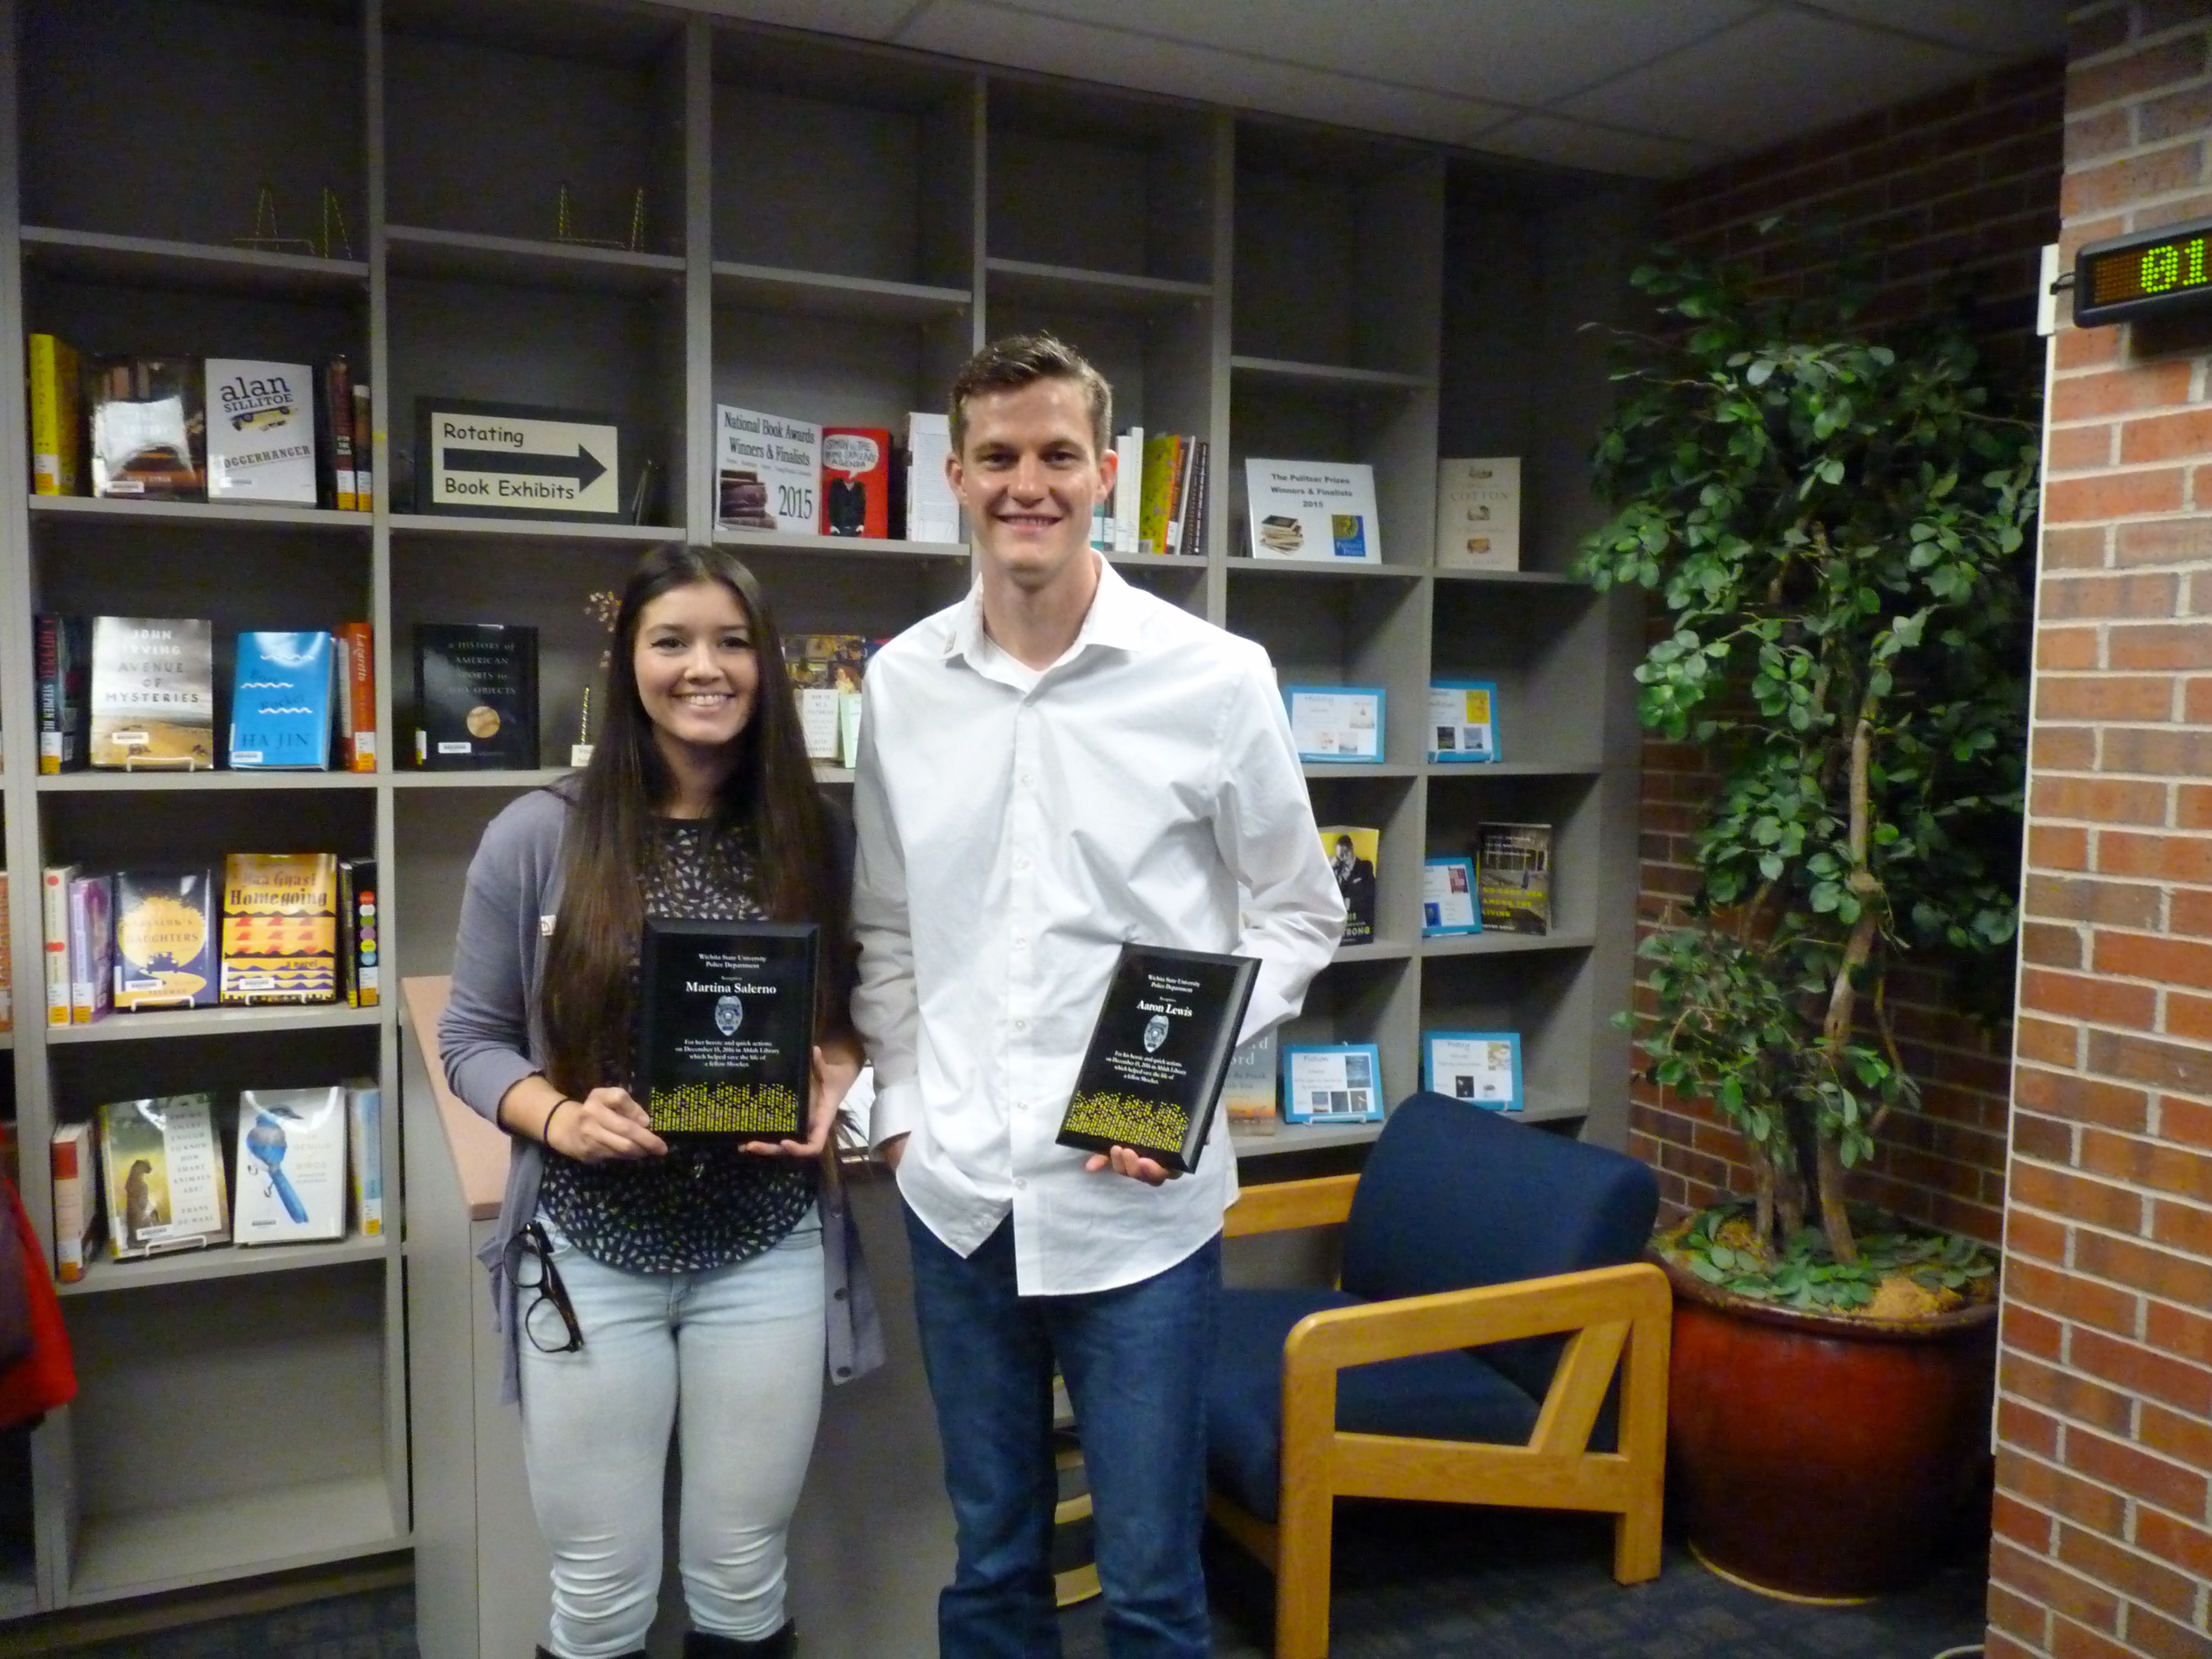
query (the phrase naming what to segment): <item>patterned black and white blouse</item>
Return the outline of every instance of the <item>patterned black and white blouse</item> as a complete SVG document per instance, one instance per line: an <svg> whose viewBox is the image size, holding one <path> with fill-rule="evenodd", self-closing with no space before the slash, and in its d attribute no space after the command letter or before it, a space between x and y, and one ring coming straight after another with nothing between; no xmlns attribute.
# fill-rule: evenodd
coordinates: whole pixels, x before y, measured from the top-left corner
<svg viewBox="0 0 2212 1659"><path fill-rule="evenodd" d="M666 1273L704 1270L744 1261L775 1246L798 1225L816 1201L817 1172L814 1164L744 1153L732 1136L671 1133L666 1158L586 1164L546 1151L538 1203L577 1247L598 1261L630 1272ZM750 860L739 836L694 820L659 819L653 857L644 877L644 908L647 915L679 919L749 920L763 917Z"/></svg>

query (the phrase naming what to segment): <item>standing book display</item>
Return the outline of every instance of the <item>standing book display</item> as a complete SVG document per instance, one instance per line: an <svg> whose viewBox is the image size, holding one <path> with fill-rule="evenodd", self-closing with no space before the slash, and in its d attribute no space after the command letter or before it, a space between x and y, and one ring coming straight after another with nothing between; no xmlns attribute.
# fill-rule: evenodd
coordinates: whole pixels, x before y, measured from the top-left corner
<svg viewBox="0 0 2212 1659"><path fill-rule="evenodd" d="M714 1132L754 1139L804 1139L815 1026L817 928L813 925L647 918L644 925L640 962L637 1027L631 1090L656 1132Z"/></svg>
<svg viewBox="0 0 2212 1659"><path fill-rule="evenodd" d="M1254 958L1125 943L1108 988L1057 1139L1059 1144L1099 1152L1124 1146L1179 1172L1194 1170L1207 1137L1259 965Z"/></svg>

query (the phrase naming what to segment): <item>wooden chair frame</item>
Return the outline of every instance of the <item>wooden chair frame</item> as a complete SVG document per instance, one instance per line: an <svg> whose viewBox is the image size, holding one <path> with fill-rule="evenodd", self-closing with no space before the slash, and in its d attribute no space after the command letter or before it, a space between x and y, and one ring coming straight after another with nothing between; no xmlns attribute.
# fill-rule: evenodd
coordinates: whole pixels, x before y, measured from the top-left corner
<svg viewBox="0 0 2212 1659"><path fill-rule="evenodd" d="M1277 1576L1275 1659L1327 1659L1334 1498L1341 1496L1596 1511L1614 1515L1613 1577L1624 1585L1650 1580L1660 1570L1671 1290L1661 1269L1641 1263L1313 1313L1291 1329L1284 1349L1279 1520L1271 1526L1216 1492L1209 1495L1209 1514ZM1528 1443L1506 1445L1339 1432L1335 1427L1338 1373L1343 1367L1554 1334L1570 1335ZM1228 1237L1343 1223L1350 1217L1356 1174L1246 1188L1226 1216ZM1616 1368L1621 1377L1616 1451L1591 1452L1589 1439Z"/></svg>

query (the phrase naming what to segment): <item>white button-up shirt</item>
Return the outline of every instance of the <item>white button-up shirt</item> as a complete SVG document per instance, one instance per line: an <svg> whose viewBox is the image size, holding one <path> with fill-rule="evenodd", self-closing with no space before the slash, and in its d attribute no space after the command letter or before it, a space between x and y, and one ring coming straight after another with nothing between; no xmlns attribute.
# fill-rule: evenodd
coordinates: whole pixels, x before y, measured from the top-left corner
<svg viewBox="0 0 2212 1659"><path fill-rule="evenodd" d="M854 803L858 846L853 908L861 975L852 1012L875 1065L874 1144L909 1133L896 1175L904 1199L946 1246L965 1256L1013 1213L1018 1288L1025 1295L1080 1293L1137 1282L1176 1264L1213 1236L1237 1187L1225 1117L1218 1115L1196 1171L1158 1187L1083 1167L1086 1153L1054 1144L1109 979L1124 941L1249 955L1261 963L1241 1036L1248 1039L1297 1012L1309 981L1330 958L1342 931L1344 905L1322 850L1273 673L1264 651L1126 583L1102 560L1097 593L1073 647L1041 673L1000 649L985 633L979 592L908 630L878 653L866 675Z"/></svg>

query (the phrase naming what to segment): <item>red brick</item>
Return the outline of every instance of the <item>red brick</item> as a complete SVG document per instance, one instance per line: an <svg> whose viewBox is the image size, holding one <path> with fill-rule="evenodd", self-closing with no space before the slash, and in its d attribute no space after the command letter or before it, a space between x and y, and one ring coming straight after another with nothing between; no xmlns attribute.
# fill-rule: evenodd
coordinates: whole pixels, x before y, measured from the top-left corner
<svg viewBox="0 0 2212 1659"><path fill-rule="evenodd" d="M2014 1018L2015 1039L2021 1058L2047 1064L2073 1066L2077 1062L2081 1036L2079 1027L2033 1018L2024 1011Z"/></svg>
<svg viewBox="0 0 2212 1659"><path fill-rule="evenodd" d="M2202 0L2136 0L2134 7L2136 39L2146 40L2180 25L2201 26L2206 21Z"/></svg>
<svg viewBox="0 0 2212 1659"><path fill-rule="evenodd" d="M2203 1042L2212 1042L2212 997L2194 996L2170 988L2166 993L2164 1014L2159 1028L2167 1035Z"/></svg>
<svg viewBox="0 0 2212 1659"><path fill-rule="evenodd" d="M2212 1305L2212 1265L2151 1246L2092 1231L2082 1231L2075 1238L2074 1261L2075 1269L2154 1296L2193 1306Z"/></svg>
<svg viewBox="0 0 2212 1659"><path fill-rule="evenodd" d="M2142 1200L2125 1188L2035 1163L2021 1162L2013 1166L2011 1192L2014 1203L2068 1220L2120 1231L2138 1232L2142 1226ZM2130 1318L2124 1328L2131 1332L2134 1322Z"/></svg>
<svg viewBox="0 0 2212 1659"><path fill-rule="evenodd" d="M2142 1090L2090 1079L2024 1067L2018 1072L2014 1095L2021 1110L2133 1133L2146 1133L2149 1100ZM2019 1124L2014 1125L2015 1145L2029 1156L2045 1157L2042 1151L2031 1152L2021 1141ZM2071 1162L2070 1130L2065 1149L2052 1162Z"/></svg>
<svg viewBox="0 0 2212 1659"><path fill-rule="evenodd" d="M2149 1235L2162 1244L2212 1260L2212 1209L2201 1206L2212 1203L2212 1194L2198 1194L2198 1203L2185 1203L2165 1198L2154 1202Z"/></svg>
<svg viewBox="0 0 2212 1659"><path fill-rule="evenodd" d="M2053 1618L2049 1646L2050 1659L2140 1659L2134 1650L2106 1634L2066 1619Z"/></svg>
<svg viewBox="0 0 2212 1659"><path fill-rule="evenodd" d="M2066 101L2070 112L2087 113L2104 103L2159 89L2203 74L2205 63L2205 40L2193 34L2159 44L2105 62L2069 70Z"/></svg>
<svg viewBox="0 0 2212 1659"><path fill-rule="evenodd" d="M2095 972L2154 980L2174 985L2212 985L2212 945L2148 935L2100 931L2094 937L2093 966Z"/></svg>
<svg viewBox="0 0 2212 1659"><path fill-rule="evenodd" d="M2089 728L2069 726L2039 726L2030 738L2030 763L2038 772L2087 772L2096 766L2096 733ZM2092 630L2078 630L2090 635L2083 643L2094 653L2100 646ZM2048 672L2058 666L2045 658L2038 666Z"/></svg>
<svg viewBox="0 0 2212 1659"><path fill-rule="evenodd" d="M2052 473L2078 472L2105 468L2113 464L2113 427L2107 423L2056 429L2049 434L2049 465ZM2145 459L2172 459L2166 456Z"/></svg>
<svg viewBox="0 0 2212 1659"><path fill-rule="evenodd" d="M2212 1051L2142 1036L2092 1030L2089 1034L2087 1069L2104 1076L2126 1079L2201 1097L2212 1097ZM2134 1177L2170 1191L2212 1190L2212 1159L2191 1159L2186 1165L2179 1161L2187 1156L2177 1149L2153 1148L2146 1143L2131 1143L2141 1149L2131 1156L2144 1173Z"/></svg>
<svg viewBox="0 0 2212 1659"><path fill-rule="evenodd" d="M2118 677L2098 678L2041 678L2035 686L2034 711L2037 719L2046 721L2160 721L2171 720L2175 700L2173 682L2166 678Z"/></svg>
<svg viewBox="0 0 2212 1659"><path fill-rule="evenodd" d="M2030 1504L2098 1529L2117 1534L2124 1522L2124 1503L2116 1493L2085 1480L2057 1466L2022 1455L2009 1448L2000 1448L1996 1455L1996 1486L2000 1492L2009 1491Z"/></svg>
<svg viewBox="0 0 2212 1659"><path fill-rule="evenodd" d="M2144 1447L2193 1468L2212 1469L2212 1422L2206 1422L2203 1412L2186 1415L2148 1401L2140 1410L2137 1437Z"/></svg>
<svg viewBox="0 0 2212 1659"><path fill-rule="evenodd" d="M2113 214L2087 220L2067 221L2063 223L2059 240L2061 268L2070 267L2079 250L2088 244L2123 234L2129 229L2129 215Z"/></svg>
<svg viewBox="0 0 2212 1659"><path fill-rule="evenodd" d="M2133 147L2131 112L2124 107L2112 107L2081 119L2067 121L2063 136L2063 161L2069 166Z"/></svg>
<svg viewBox="0 0 2212 1659"><path fill-rule="evenodd" d="M2212 1532L2146 1508L2138 1516L2134 1540L2140 1549L2200 1579L2212 1577Z"/></svg>
<svg viewBox="0 0 2212 1659"><path fill-rule="evenodd" d="M2203 1629L2174 1622L2149 1609L2139 1607L2130 1608L2126 1632L2132 1659L2137 1655L2142 1659L2207 1659L2208 1640Z"/></svg>
<svg viewBox="0 0 2212 1659"><path fill-rule="evenodd" d="M2202 890L2176 889L2169 895L2166 925L2169 932L2184 935L2212 936L2212 893Z"/></svg>
<svg viewBox="0 0 2212 1659"><path fill-rule="evenodd" d="M2025 1260L2016 1259L2005 1264L2006 1292L2038 1308L2077 1323L2085 1323L2127 1337L2136 1336L2140 1324L2141 1298L2115 1287L2097 1284ZM2016 1185L2025 1170L2015 1170Z"/></svg>
<svg viewBox="0 0 2212 1659"><path fill-rule="evenodd" d="M2148 1030L2153 1026L2156 1006L2156 991L2149 987L2115 982L2097 977L2059 973L2027 967L2021 971L2019 994L2021 1006L2042 1012L2103 1024Z"/></svg>
<svg viewBox="0 0 2212 1659"><path fill-rule="evenodd" d="M2202 1364L2212 1365L2212 1319L2161 1303L2150 1304L2145 1326L2145 1340L2156 1346Z"/></svg>
<svg viewBox="0 0 2212 1659"><path fill-rule="evenodd" d="M2027 922L2021 927L2021 950L2024 960L2043 966L2067 969L2079 969L2083 964L2083 943L2078 929L2048 923Z"/></svg>
<svg viewBox="0 0 2212 1659"><path fill-rule="evenodd" d="M2155 1115L2151 1132L2164 1139L2195 1146L2212 1146L2212 1106L2163 1094L2155 1099Z"/></svg>
<svg viewBox="0 0 2212 1659"><path fill-rule="evenodd" d="M2163 782L2056 775L2037 779L2031 792L2032 811L2039 817L2087 820L2098 823L2162 824L2166 819L2166 790Z"/></svg>
<svg viewBox="0 0 2212 1659"><path fill-rule="evenodd" d="M2169 467L2142 471L2115 472L2055 480L2045 484L2044 512L2049 521L2058 524L2100 520L2130 515L2177 511L2185 505L2185 473L2181 468ZM2106 608L2086 611L2050 612L2045 614L2142 614L2137 611L2115 612Z"/></svg>
<svg viewBox="0 0 2212 1659"><path fill-rule="evenodd" d="M2191 516L2130 523L2116 527L2117 562L2122 565L2196 563L2212 557L2212 514Z"/></svg>
<svg viewBox="0 0 2212 1659"><path fill-rule="evenodd" d="M2076 329L2069 325L2062 328L2056 337L2056 368L2061 372L2116 363L2118 360L2119 331L2114 328Z"/></svg>
<svg viewBox="0 0 2212 1659"><path fill-rule="evenodd" d="M2000 1490L1995 1496L1991 1510L1990 1531L1994 1536L2005 1539L2039 1553L2051 1553L2056 1529L2052 1516Z"/></svg>
<svg viewBox="0 0 2212 1659"><path fill-rule="evenodd" d="M2083 1430L2068 1433L2066 1462L2077 1473L2131 1496L2179 1511L2195 1513L2203 1510L2207 1492L2206 1475L2147 1454L2131 1444Z"/></svg>
<svg viewBox="0 0 2212 1659"><path fill-rule="evenodd" d="M2061 379L2053 385L2047 417L2051 422L2063 423L2148 409L2184 404L2189 401L2192 365L2187 362L2161 362Z"/></svg>
<svg viewBox="0 0 2212 1659"><path fill-rule="evenodd" d="M2062 1523L2059 1528L2058 1559L2125 1594L2131 1601L2187 1618L2195 1612L2196 1584L2186 1574L2090 1531Z"/></svg>
<svg viewBox="0 0 2212 1659"><path fill-rule="evenodd" d="M2005 1540L1994 1540L1990 1558L1990 1579L2017 1590L2039 1604L2098 1628L2109 1631L2116 1629L2120 1603L2111 1591L2050 1561L2024 1551Z"/></svg>
<svg viewBox="0 0 2212 1659"><path fill-rule="evenodd" d="M2072 1367L2142 1398L2159 1401L2169 1407L2204 1414L2212 1406L2212 1374L2203 1367L2136 1343L2120 1340L2094 1331L2076 1328L2071 1332L2067 1361Z"/></svg>
<svg viewBox="0 0 2212 1659"><path fill-rule="evenodd" d="M2092 569L2104 567L2108 530L2102 526L2046 527L2042 532L2040 568L2046 571L2055 569Z"/></svg>
<svg viewBox="0 0 2212 1659"><path fill-rule="evenodd" d="M2006 1366L2002 1387L2008 1394L2027 1400L2063 1418L2123 1436L2129 1432L2133 1419L2133 1403L2128 1395L2064 1367L2042 1364L2014 1354Z"/></svg>
<svg viewBox="0 0 2212 1659"><path fill-rule="evenodd" d="M2118 670L2179 670L2212 667L2212 622L2187 624L2140 624L2116 627L2111 630L2109 667Z"/></svg>
<svg viewBox="0 0 2212 1659"><path fill-rule="evenodd" d="M2212 839L2196 836L2146 835L2122 830L2109 830L2099 835L2094 860L2098 870L2106 874L2171 880L2212 887Z"/></svg>
<svg viewBox="0 0 2212 1659"><path fill-rule="evenodd" d="M2012 1301L2004 1304L2002 1316L2002 1340L2006 1349L2057 1361L2063 1352L2066 1329L2062 1322Z"/></svg>
<svg viewBox="0 0 2212 1659"><path fill-rule="evenodd" d="M2212 830L2212 786L2184 785L2177 791L2174 823L2180 830ZM2189 683L2189 709L2186 716L2194 723L2201 719L2196 712L2200 688L2204 694L2207 708L2212 708L2212 681L2196 681Z"/></svg>
<svg viewBox="0 0 2212 1659"><path fill-rule="evenodd" d="M2027 864L2033 868L2082 871L2088 867L2087 830L2076 827L2031 823L2028 830L2027 849Z"/></svg>
<svg viewBox="0 0 2212 1659"><path fill-rule="evenodd" d="M2173 415L2130 421L2122 428L2119 459L2124 465L2166 460L2200 459L2212 453L2212 409L2200 408ZM2096 428L2071 429L2094 432ZM2055 444L2058 433L2051 434Z"/></svg>
<svg viewBox="0 0 2212 1659"><path fill-rule="evenodd" d="M2030 1103L2023 1100L2021 1110L2014 1118L2012 1146L2020 1157L2070 1168L2075 1154L2075 1132L2071 1125L2027 1109ZM2023 1073L2024 1076L2045 1074Z"/></svg>

